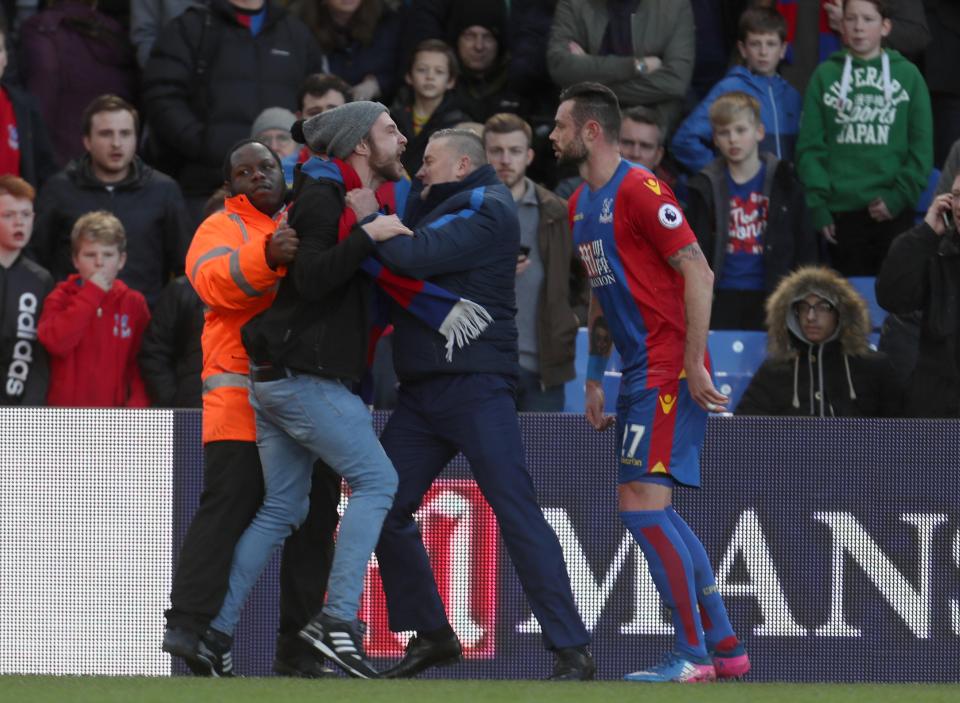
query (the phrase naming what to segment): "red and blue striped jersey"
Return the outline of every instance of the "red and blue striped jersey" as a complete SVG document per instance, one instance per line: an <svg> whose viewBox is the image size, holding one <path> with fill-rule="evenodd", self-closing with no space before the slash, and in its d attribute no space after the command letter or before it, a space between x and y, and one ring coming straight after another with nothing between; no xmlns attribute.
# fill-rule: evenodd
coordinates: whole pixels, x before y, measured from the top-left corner
<svg viewBox="0 0 960 703"><path fill-rule="evenodd" d="M569 213L575 246L586 269L592 290L600 302L614 342L623 360L622 393L633 393L677 379L682 373L686 330L684 307L684 279L666 260L680 249L697 241L669 187L644 167L622 160L612 178L596 191L591 191L585 182L569 199Z"/></svg>

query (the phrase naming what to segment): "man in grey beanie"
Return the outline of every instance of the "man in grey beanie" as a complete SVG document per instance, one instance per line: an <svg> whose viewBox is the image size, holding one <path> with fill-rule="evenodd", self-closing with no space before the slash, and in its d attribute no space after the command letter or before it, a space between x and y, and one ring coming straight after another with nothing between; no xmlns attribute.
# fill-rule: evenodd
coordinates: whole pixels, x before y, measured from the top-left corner
<svg viewBox="0 0 960 703"><path fill-rule="evenodd" d="M314 116L302 122L300 132L294 134L294 138L307 144L313 151L325 153L340 159L346 159L358 144L370 131L374 124L388 109L382 103L369 101L357 101L334 108Z"/></svg>
<svg viewBox="0 0 960 703"><path fill-rule="evenodd" d="M269 147L283 159L295 153L298 148L291 135L290 130L296 119L294 113L283 107L270 107L262 111L257 117L253 123L250 136Z"/></svg>
<svg viewBox="0 0 960 703"><path fill-rule="evenodd" d="M378 243L402 234L412 234L395 215L368 217L359 222L345 206L345 191L364 187L375 189L386 180L399 178L403 173L399 158L406 142L382 104L356 101L293 125L293 136L308 141L313 151L330 154L334 161L313 157L297 168L288 222L300 238L296 254L279 286L273 305L242 327L242 340L250 358L251 401L256 413L258 447L263 467L265 493L263 505L237 544L231 569L229 592L212 627L227 632L235 628L244 602L273 551L307 516L313 463L320 457L349 483L353 495L341 520L325 605L299 635L352 677L375 678L379 675L365 656L357 614L367 564L379 537L382 522L393 501L398 476L375 435L372 418L363 401L351 391L365 371L369 336L372 282L359 268Z"/></svg>

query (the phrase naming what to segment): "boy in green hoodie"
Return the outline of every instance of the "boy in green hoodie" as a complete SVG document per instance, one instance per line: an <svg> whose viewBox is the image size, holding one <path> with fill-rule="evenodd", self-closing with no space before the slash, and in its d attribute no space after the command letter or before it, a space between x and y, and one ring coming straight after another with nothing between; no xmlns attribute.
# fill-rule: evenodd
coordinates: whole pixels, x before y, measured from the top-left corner
<svg viewBox="0 0 960 703"><path fill-rule="evenodd" d="M881 43L892 27L884 0L843 0L843 32L847 49L835 53L816 69L807 88L797 144L797 172L806 189L808 202L814 225L830 245L833 266L846 276L875 276L894 237L911 226L914 207L926 183L932 167L932 122L929 93L919 70L896 51L883 49Z"/></svg>

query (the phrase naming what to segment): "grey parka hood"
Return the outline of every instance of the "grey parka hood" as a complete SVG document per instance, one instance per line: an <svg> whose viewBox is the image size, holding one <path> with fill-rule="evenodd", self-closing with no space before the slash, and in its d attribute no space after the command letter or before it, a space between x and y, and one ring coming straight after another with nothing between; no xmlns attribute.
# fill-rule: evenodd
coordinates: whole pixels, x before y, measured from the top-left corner
<svg viewBox="0 0 960 703"><path fill-rule="evenodd" d="M799 383L801 356L805 357L811 388L824 388L824 353L826 346L836 341L840 347L850 400L855 401L857 397L850 368L849 357L865 356L869 351L867 336L871 329L867 304L846 279L836 272L825 267L810 266L800 268L783 279L766 302L766 321L768 332L768 354L773 359L793 362L793 407L800 408ZM815 344L806 339L792 310L793 304L811 293L831 302L838 312L837 328L833 335L822 343ZM821 392L809 396L810 415L829 416L826 395Z"/></svg>
<svg viewBox="0 0 960 703"><path fill-rule="evenodd" d="M809 266L801 268L784 278L766 302L766 323L768 331L768 353L773 359L784 360L796 358L803 345L810 345L803 335L792 311L793 303L812 293L831 302L839 312L837 332L832 339L839 341L844 354L852 356L864 356L869 350L867 338L871 330L867 304L847 280L835 271L822 266Z"/></svg>

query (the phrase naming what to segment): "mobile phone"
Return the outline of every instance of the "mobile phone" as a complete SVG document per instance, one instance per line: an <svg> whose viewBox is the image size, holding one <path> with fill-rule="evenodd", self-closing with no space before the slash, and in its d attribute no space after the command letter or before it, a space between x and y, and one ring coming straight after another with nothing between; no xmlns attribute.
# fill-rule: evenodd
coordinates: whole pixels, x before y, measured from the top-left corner
<svg viewBox="0 0 960 703"><path fill-rule="evenodd" d="M528 258L532 247L525 245L520 245L519 250L519 258L523 259Z"/></svg>

